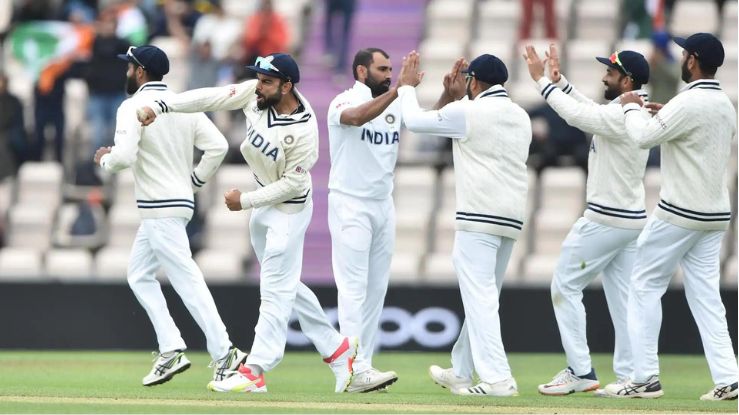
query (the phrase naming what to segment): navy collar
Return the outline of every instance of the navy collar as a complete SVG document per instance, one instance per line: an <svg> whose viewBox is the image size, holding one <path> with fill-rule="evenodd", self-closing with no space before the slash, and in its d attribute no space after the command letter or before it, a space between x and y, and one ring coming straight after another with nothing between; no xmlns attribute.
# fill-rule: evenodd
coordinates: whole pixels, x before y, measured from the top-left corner
<svg viewBox="0 0 739 415"><path fill-rule="evenodd" d="M682 92L694 89L704 89L717 90L721 90L720 83L718 80L712 79L699 79L688 84L680 91Z"/></svg>
<svg viewBox="0 0 739 415"><path fill-rule="evenodd" d="M494 85L478 95L479 96L474 99L478 99L490 97L508 97L506 89L501 85Z"/></svg>
<svg viewBox="0 0 739 415"><path fill-rule="evenodd" d="M164 91L168 89L167 85L165 83L157 81L152 81L154 82L148 82L142 85L136 92L137 93L145 90L149 90Z"/></svg>

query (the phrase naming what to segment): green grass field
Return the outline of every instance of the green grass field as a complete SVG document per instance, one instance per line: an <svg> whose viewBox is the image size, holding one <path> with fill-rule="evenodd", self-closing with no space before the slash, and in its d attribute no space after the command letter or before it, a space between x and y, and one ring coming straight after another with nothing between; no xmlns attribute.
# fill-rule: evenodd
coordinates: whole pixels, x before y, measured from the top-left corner
<svg viewBox="0 0 739 415"><path fill-rule="evenodd" d="M455 396L431 382L426 372L430 364L448 365L449 355L436 353L381 353L374 360L378 368L396 370L400 379L387 393L355 394L333 394L333 375L316 353L288 353L281 364L266 376L269 393L256 395L208 392L205 387L212 373L207 366L209 359L205 353L187 353L194 366L165 384L149 388L140 386L140 381L150 368L150 360L145 352L25 352L0 352L0 413L358 413L661 413L693 412L737 413L737 402L702 402L697 399L713 386L703 356L663 356L661 361L664 397L656 400L628 400L599 398L589 394L579 394L562 397L545 397L537 394L536 385L550 379L564 364L564 356L555 354L510 354L510 362L519 386L520 396L511 398L467 398ZM595 355L594 364L603 384L612 381L610 355Z"/></svg>

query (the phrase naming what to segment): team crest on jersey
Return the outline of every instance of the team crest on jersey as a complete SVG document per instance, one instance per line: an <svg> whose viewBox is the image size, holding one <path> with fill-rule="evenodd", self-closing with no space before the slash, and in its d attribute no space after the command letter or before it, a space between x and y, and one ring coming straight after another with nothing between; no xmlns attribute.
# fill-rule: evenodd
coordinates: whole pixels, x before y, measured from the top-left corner
<svg viewBox="0 0 739 415"><path fill-rule="evenodd" d="M288 144L288 145L293 143L294 141L294 137L291 135L288 135L283 138L284 143Z"/></svg>
<svg viewBox="0 0 739 415"><path fill-rule="evenodd" d="M387 114L385 118L385 121L389 124L393 124L395 121L395 116L392 114Z"/></svg>

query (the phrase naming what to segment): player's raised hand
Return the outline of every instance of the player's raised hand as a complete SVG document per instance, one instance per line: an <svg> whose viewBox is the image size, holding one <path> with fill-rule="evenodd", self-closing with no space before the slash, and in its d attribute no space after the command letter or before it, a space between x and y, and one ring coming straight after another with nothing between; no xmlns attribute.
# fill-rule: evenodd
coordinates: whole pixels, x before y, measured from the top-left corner
<svg viewBox="0 0 739 415"><path fill-rule="evenodd" d="M409 85L415 87L422 81L424 74L423 72L419 72L420 60L420 55L414 50L404 57L398 82L399 86Z"/></svg>
<svg viewBox="0 0 739 415"><path fill-rule="evenodd" d="M444 76L443 84L445 93L455 100L461 99L466 94L466 85L464 73L461 72L466 69L468 65L464 58L458 58L455 62L450 72Z"/></svg>
<svg viewBox="0 0 739 415"><path fill-rule="evenodd" d="M537 53L535 49L532 45L527 45L525 49L527 51L523 56L527 64L530 75L534 81L537 81L544 76L544 72L545 64L540 58Z"/></svg>
<svg viewBox="0 0 739 415"><path fill-rule="evenodd" d="M225 192L224 196L226 205L229 210L234 211L238 211L242 210L241 199L240 201L241 193L239 190L234 188Z"/></svg>
<svg viewBox="0 0 739 415"><path fill-rule="evenodd" d="M110 153L112 149L111 147L101 147L96 150L94 157L94 160L95 164L100 164L100 161L103 155Z"/></svg>
<svg viewBox="0 0 739 415"><path fill-rule="evenodd" d="M556 45L553 42L549 47L549 51L545 51L547 67L548 67L548 74L551 81L555 83L560 81L561 77L559 57Z"/></svg>
<svg viewBox="0 0 739 415"><path fill-rule="evenodd" d="M143 126L147 126L154 122L156 118L156 114L154 112L149 106L139 108L136 112L139 121Z"/></svg>

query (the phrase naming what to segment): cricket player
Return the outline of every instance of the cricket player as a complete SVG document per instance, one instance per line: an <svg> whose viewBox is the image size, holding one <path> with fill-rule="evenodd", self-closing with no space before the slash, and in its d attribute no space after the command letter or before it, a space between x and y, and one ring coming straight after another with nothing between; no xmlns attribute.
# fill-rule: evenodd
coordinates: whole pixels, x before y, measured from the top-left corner
<svg viewBox="0 0 739 415"><path fill-rule="evenodd" d="M651 119L641 109L643 102L639 95L627 94L621 98L627 133L634 142L645 149L661 144L662 185L658 204L638 240L628 305L628 329L634 355L634 374L632 380L622 385L608 385L605 390L609 396L629 398L658 398L664 394L659 378L658 340L662 317L660 300L679 264L683 268L685 296L699 330L714 385L713 389L701 396L700 400L728 400L737 398L737 361L727 327L726 314L719 292L721 242L731 219L731 208L726 172L731 155L731 143L737 132L737 111L714 77L724 60L723 44L714 36L707 33L698 33L686 38L673 38L682 49L682 80L687 83L680 93L663 106L652 105L659 112Z"/></svg>
<svg viewBox="0 0 739 415"><path fill-rule="evenodd" d="M215 391L267 392L264 373L273 369L281 360L284 354L289 316L294 307L298 315L300 326L329 364L336 378L335 392L345 392L353 375L352 363L357 353L358 341L357 337L343 337L331 325L312 291L300 281L302 266L304 236L312 215L312 183L309 171L318 158L318 131L316 117L308 101L294 86L301 80L298 65L289 54L278 53L256 59L255 65L247 68L257 73L257 79L230 86L198 89L160 99L138 109L139 122L149 125L158 115L176 112L195 112L242 109L246 116L246 138L239 149L253 171L260 188L245 194L234 188L224 194L226 206L233 211L254 209L250 219L251 241L261 266L260 285L261 302L253 346L245 364L226 379L211 381L208 388Z"/></svg>
<svg viewBox="0 0 739 415"><path fill-rule="evenodd" d="M383 388L395 382L398 377L394 371L380 372L372 367L372 356L375 348L380 318L389 281L390 265L395 243L395 211L392 197L394 169L398 153L401 116L396 87L391 87L392 65L386 52L376 48L367 48L357 52L353 61L354 85L334 98L328 109L328 125L331 161L329 180L328 219L332 242L332 265L338 291L338 315L341 333L347 336L357 336L361 340L358 355L353 365L355 373L347 392L366 392Z"/></svg>
<svg viewBox="0 0 739 415"><path fill-rule="evenodd" d="M646 100L647 94L641 87L649 81L649 66L643 55L632 51L614 52L609 58L597 57L598 61L607 66L602 81L605 86L604 97L611 102L606 105L599 105L581 94L560 74L558 54L555 46L551 45L547 57L549 77L545 76L545 65L532 46L527 46L525 58L531 76L547 103L569 124L593 135L588 162L587 195L587 206L582 217L575 223L563 243L551 286L552 302L568 367L557 373L551 381L538 387L540 393L546 395L563 395L596 390L600 385L591 361L586 335L586 313L582 301L583 289L600 274L603 273L603 286L615 332L613 369L619 383L626 382L632 375L632 352L627 329L626 314L631 273L636 253L636 240L647 220L643 179L649 150L639 148L626 134L623 112L619 103L619 96L626 92L634 92Z"/></svg>
<svg viewBox="0 0 739 415"><path fill-rule="evenodd" d="M192 257L185 228L194 211L194 195L216 171L225 156L228 146L225 138L204 114L166 114L157 125L145 128L141 127L135 118L136 109L144 103L157 99L165 99L174 95L161 80L169 70L169 62L165 53L155 46L130 47L126 54L117 56L128 62L127 79L127 92L132 96L123 102L118 109L113 147L101 147L95 152L94 161L106 171L114 173L130 167L133 171L138 209L142 220L131 251L128 268L128 283L152 322L158 339L159 351L151 371L143 380L143 386L150 386L163 383L191 366L184 352L186 345L169 313L165 299L155 275L160 266L189 311L206 336L208 351L213 360L214 373L213 381L221 381L227 372L234 370L246 359L246 354L233 346L200 270ZM198 165L192 169L193 146L204 152Z"/></svg>
<svg viewBox="0 0 739 415"><path fill-rule="evenodd" d="M532 135L530 119L525 111L510 100L504 86L509 76L505 64L495 56L484 54L473 60L465 71L462 58L455 63L453 69L444 79L444 91L433 111L422 111L417 101L415 87L423 76L418 71L419 55L412 51L404 60L398 91L401 103L403 121L410 130L418 133L452 137L456 183L456 230L453 254L453 261L459 282L465 314L465 320L459 337L452 351L452 369L430 366L430 375L437 384L448 388L455 394L481 396L515 396L519 392L506 357L501 337L498 311L500 290L513 245L523 226L527 193L527 172L526 161ZM473 372L481 381L473 387Z"/></svg>

